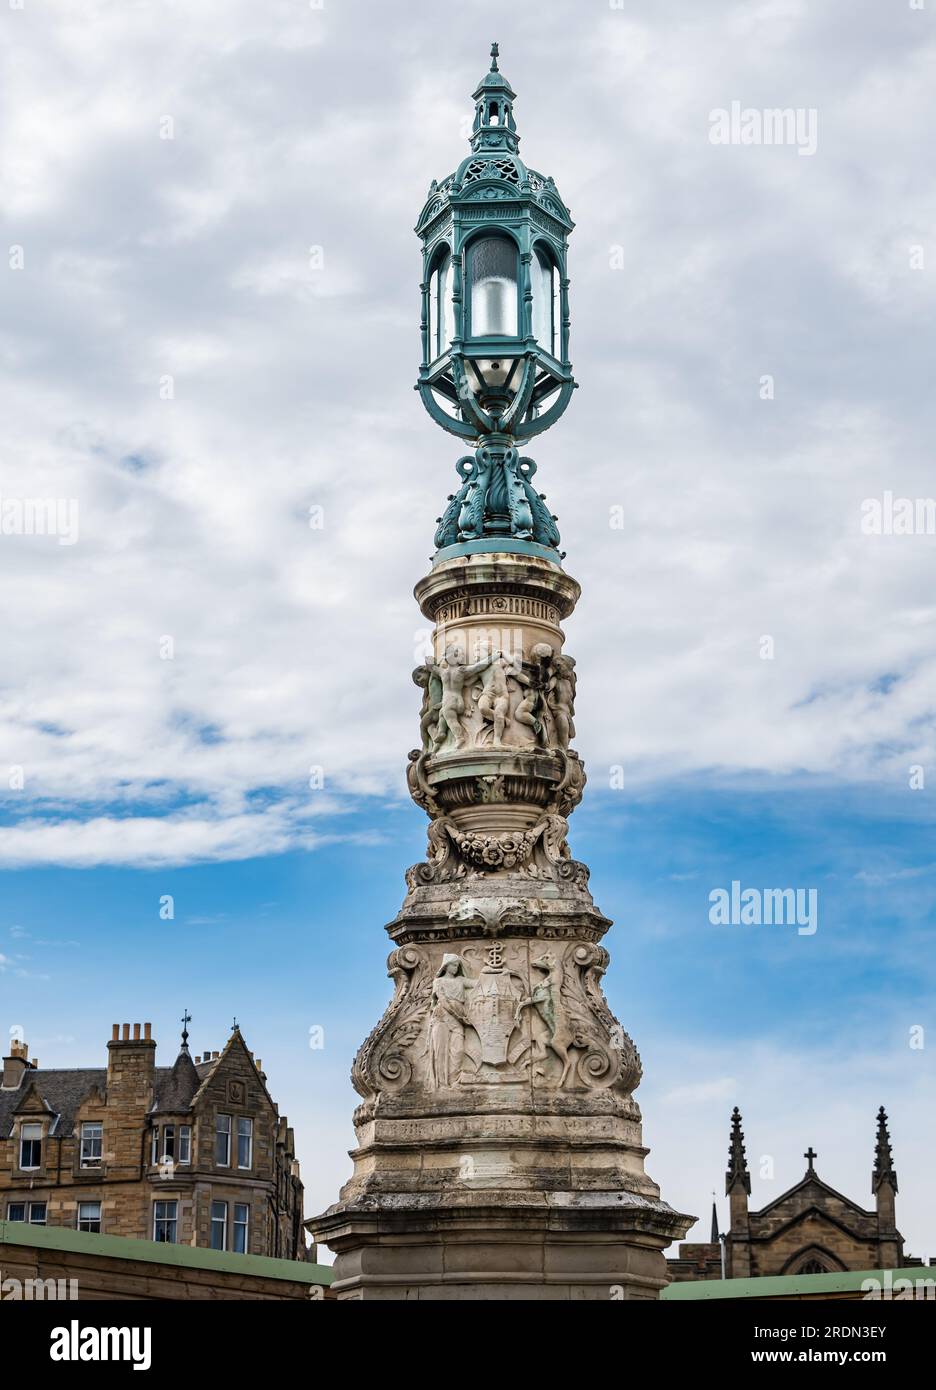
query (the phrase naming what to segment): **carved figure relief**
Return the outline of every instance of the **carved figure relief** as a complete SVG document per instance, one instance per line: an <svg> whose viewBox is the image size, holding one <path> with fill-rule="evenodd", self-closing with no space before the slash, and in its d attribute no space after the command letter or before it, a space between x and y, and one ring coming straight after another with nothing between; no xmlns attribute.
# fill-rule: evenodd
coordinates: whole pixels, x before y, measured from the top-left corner
<svg viewBox="0 0 936 1390"><path fill-rule="evenodd" d="M552 661L552 669L547 682L547 698L557 745L561 748L568 749L575 730L573 721L576 684L574 669L575 663L572 657L562 654L556 654Z"/></svg>
<svg viewBox="0 0 936 1390"><path fill-rule="evenodd" d="M552 951L548 951L530 963L532 968L542 973L542 977L533 987L529 996L517 1004L516 1019L519 1024L523 1008L530 1008L534 1013L539 1025L532 1030L534 1075L541 1078L546 1075L542 1065L550 1050L561 1064L562 1070L557 1084L560 1088L565 1085L573 1065L572 1048L588 1049L588 1041L583 1028L576 1028L572 1019L567 1017L560 998L562 975L561 966Z"/></svg>
<svg viewBox="0 0 936 1390"><path fill-rule="evenodd" d="M491 746L498 748L503 747L503 737L510 707L510 690L507 679L512 665L503 655L497 655L483 674L482 688L478 701L478 710L486 724L491 726L490 731L482 730L480 738L484 742L486 731L491 733Z"/></svg>
<svg viewBox="0 0 936 1390"><path fill-rule="evenodd" d="M442 661L437 664L430 661L425 664L431 676L438 679L441 689L441 696L437 715L436 730L433 739L433 751L437 751L447 740L451 741L455 749L459 749L465 744L466 734L462 720L465 713L465 686L467 679L486 669L494 659L494 654L490 654L473 663L467 663L463 649L455 644L447 647Z"/></svg>
<svg viewBox="0 0 936 1390"><path fill-rule="evenodd" d="M467 1085L497 1085L524 1081L556 1090L588 1090L615 1086L629 1094L641 1080L640 1060L633 1043L610 1013L599 982L609 960L603 948L587 943L572 943L561 949L551 948L528 960L520 943L494 939L488 946L468 946L459 954L446 952L431 965L422 951L409 947L392 953L387 967L397 982L394 997L381 1021L360 1050L351 1076L360 1094L374 1098L384 1089L399 1090L412 1084L434 1093L455 1090ZM465 957L483 956L470 971Z"/></svg>
<svg viewBox="0 0 936 1390"><path fill-rule="evenodd" d="M547 695L550 662L553 655L552 648L543 643L534 645L531 650L531 662L528 671L520 673L526 691L514 714L517 723L529 728L534 741L545 747L549 747L551 731Z"/></svg>
<svg viewBox="0 0 936 1390"><path fill-rule="evenodd" d="M436 669L432 669L424 663L413 671L412 678L415 684L423 689L423 699L420 714L420 733L422 749L429 751L433 745L433 731L438 722L439 715L441 710L443 693L441 680Z"/></svg>
<svg viewBox="0 0 936 1390"><path fill-rule="evenodd" d="M567 751L574 732L575 668L573 658L555 652L546 642L532 646L527 661L509 658L499 651L489 652L470 664L461 645L451 644L440 662L429 661L413 670L413 680L423 691L420 719L420 740L423 751L432 757L462 750L467 746L495 748L536 747Z"/></svg>
<svg viewBox="0 0 936 1390"><path fill-rule="evenodd" d="M460 1078L464 1053L465 1030L468 1023L469 995L478 982L467 977L462 959L457 955L448 953L443 956L441 965L431 986L432 1001L426 1041L426 1083L432 1090L455 1085Z"/></svg>

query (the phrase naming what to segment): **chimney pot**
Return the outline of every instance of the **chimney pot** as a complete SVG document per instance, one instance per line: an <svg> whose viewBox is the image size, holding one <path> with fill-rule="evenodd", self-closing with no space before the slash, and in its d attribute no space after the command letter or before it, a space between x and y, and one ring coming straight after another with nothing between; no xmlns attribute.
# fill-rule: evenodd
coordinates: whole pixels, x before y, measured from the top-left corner
<svg viewBox="0 0 936 1390"><path fill-rule="evenodd" d="M133 1023L133 1041L140 1041L141 1031L141 1027L140 1023Z"/></svg>
<svg viewBox="0 0 936 1390"><path fill-rule="evenodd" d="M144 1039L151 1040L151 1032L152 1026L150 1022L145 1022L143 1026L144 1034Z"/></svg>
<svg viewBox="0 0 936 1390"><path fill-rule="evenodd" d="M130 1037L130 1026L127 1022L122 1025L122 1040L129 1041Z"/></svg>
<svg viewBox="0 0 936 1390"><path fill-rule="evenodd" d="M115 1041L119 1040L119 1024L116 1023L112 1025L112 1040Z"/></svg>
<svg viewBox="0 0 936 1390"><path fill-rule="evenodd" d="M196 1055L194 1059L194 1061L196 1065L200 1064L201 1060L201 1056L200 1055Z"/></svg>

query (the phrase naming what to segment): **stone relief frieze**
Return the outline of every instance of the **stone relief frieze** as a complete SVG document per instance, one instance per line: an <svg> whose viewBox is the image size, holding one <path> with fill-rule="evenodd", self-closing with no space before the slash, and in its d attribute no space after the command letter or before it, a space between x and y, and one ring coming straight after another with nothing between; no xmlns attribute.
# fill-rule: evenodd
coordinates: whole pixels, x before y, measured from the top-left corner
<svg viewBox="0 0 936 1390"><path fill-rule="evenodd" d="M458 1092L462 1087L525 1083L559 1092L580 1092L611 1087L630 1094L640 1081L640 1061L634 1045L610 1012L600 984L609 957L602 947L586 942L554 943L541 952L520 942L496 937L467 945L459 952L401 948L391 954L387 967L397 986L384 1016L358 1053L351 1078L360 1094L372 1100L387 1090L397 1092L412 1087L434 1094Z"/></svg>
<svg viewBox="0 0 936 1390"><path fill-rule="evenodd" d="M437 758L467 748L532 748L568 750L574 733L574 706L576 691L575 659L555 651L546 643L533 644L528 661L510 657L499 651L488 652L472 663L467 661L463 646L453 642L439 661L429 660L414 670L412 679L423 691L420 719L420 741L423 752Z"/></svg>

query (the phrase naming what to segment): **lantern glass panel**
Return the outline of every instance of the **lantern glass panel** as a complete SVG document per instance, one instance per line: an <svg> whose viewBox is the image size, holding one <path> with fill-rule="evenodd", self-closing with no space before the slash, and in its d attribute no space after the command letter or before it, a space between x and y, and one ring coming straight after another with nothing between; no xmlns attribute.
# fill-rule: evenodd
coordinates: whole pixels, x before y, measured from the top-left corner
<svg viewBox="0 0 936 1390"><path fill-rule="evenodd" d="M475 242L471 249L470 264L471 296L471 333L473 338L494 335L515 337L517 333L517 254L515 246L504 237L487 237Z"/></svg>
<svg viewBox="0 0 936 1390"><path fill-rule="evenodd" d="M454 306L452 300L452 256L446 251L438 261L430 277L430 294L429 298L430 316L430 360L433 360L446 351L454 334Z"/></svg>
<svg viewBox="0 0 936 1390"><path fill-rule="evenodd" d="M532 320L533 334L541 348L556 356L556 328L558 317L557 292L558 279L554 265L545 253L537 247L531 260Z"/></svg>
<svg viewBox="0 0 936 1390"><path fill-rule="evenodd" d="M455 333L455 324L454 305L452 297L452 257L447 254L440 272L441 333L440 346L440 352L446 350L450 344Z"/></svg>

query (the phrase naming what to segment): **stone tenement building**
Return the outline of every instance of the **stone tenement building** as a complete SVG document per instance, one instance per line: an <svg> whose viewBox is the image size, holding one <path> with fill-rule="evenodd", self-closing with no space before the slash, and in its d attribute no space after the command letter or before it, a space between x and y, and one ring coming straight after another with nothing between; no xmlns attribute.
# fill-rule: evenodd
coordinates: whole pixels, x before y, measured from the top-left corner
<svg viewBox="0 0 936 1390"><path fill-rule="evenodd" d="M186 1031L172 1067L155 1065L156 1044L149 1023L113 1027L106 1068L40 1069L23 1044L14 1042L4 1060L0 1105L0 1214L7 1220L297 1260L307 1258L303 1226L303 1192L292 1132L270 1096L260 1062L253 1059L236 1025L224 1050L191 1059Z"/></svg>
<svg viewBox="0 0 936 1390"><path fill-rule="evenodd" d="M814 1167L816 1154L810 1146L806 1153L808 1167L803 1179L759 1211L749 1211L748 1200L751 1190L740 1113L736 1106L732 1119L726 1187L730 1205L730 1228L724 1237L724 1273L720 1240L714 1215L711 1242L681 1244L679 1258L667 1260L670 1273L675 1281L783 1275L821 1274L852 1270L894 1269L921 1266L922 1260L904 1255L904 1240L896 1226L895 1203L897 1180L884 1108L879 1109L872 1186L876 1210L868 1211L821 1180Z"/></svg>

